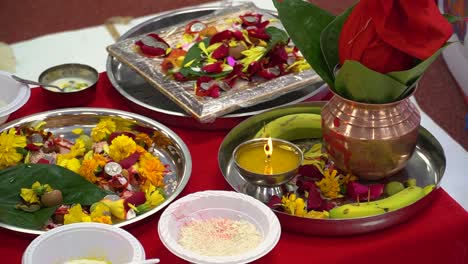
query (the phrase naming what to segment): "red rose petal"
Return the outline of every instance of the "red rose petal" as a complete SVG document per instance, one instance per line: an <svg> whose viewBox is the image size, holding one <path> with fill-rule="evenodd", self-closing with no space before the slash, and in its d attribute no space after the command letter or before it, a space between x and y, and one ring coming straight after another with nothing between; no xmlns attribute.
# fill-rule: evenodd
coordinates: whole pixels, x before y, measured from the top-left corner
<svg viewBox="0 0 468 264"><path fill-rule="evenodd" d="M217 60L222 59L228 56L229 50L229 49L228 45L224 44L222 44L222 45L215 49L212 54L212 58L217 59Z"/></svg>

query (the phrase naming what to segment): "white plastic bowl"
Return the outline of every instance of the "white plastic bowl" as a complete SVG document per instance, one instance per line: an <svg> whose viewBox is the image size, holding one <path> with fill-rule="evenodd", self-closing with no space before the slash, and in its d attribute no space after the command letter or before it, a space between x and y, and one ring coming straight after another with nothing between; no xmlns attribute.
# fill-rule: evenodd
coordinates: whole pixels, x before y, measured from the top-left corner
<svg viewBox="0 0 468 264"><path fill-rule="evenodd" d="M110 225L98 223L76 223L58 227L44 233L33 240L27 248L23 255L22 264L61 264L67 261L86 258L95 259L104 259L114 264L120 264L145 259L145 252L141 244L136 238L126 231L120 228Z"/></svg>
<svg viewBox="0 0 468 264"><path fill-rule="evenodd" d="M31 92L29 86L18 82L13 79L12 78L10 73L2 71L0 71L0 86L1 90L0 97L0 124L4 123L8 118L10 114L17 110L25 104L28 100Z"/></svg>
<svg viewBox="0 0 468 264"><path fill-rule="evenodd" d="M174 254L181 258L194 263L210 264L215 263L247 263L255 260L263 256L272 250L279 240L281 233L281 227L278 219L271 209L259 201L245 194L227 191L204 191L190 194L169 205L167 209L163 212L159 221L158 228L159 237L164 245ZM214 217L229 218L237 221L241 220L245 220L255 225L257 229L263 236L263 241L255 248L242 254L231 256L204 256L184 248L177 242L179 235L179 228L185 223L194 219L209 219Z"/></svg>

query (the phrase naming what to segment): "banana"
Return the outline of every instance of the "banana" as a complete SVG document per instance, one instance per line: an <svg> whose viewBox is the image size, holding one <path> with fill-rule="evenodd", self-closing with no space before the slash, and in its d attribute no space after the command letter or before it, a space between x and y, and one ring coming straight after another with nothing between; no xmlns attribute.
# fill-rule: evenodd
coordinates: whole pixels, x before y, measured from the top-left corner
<svg viewBox="0 0 468 264"><path fill-rule="evenodd" d="M357 203L348 204L340 206L334 208L329 211L330 218L337 219L342 219L363 217L377 215L396 210L404 207L413 203L422 198L425 194L423 188L416 186L410 186L395 194L389 197L377 201Z"/></svg>
<svg viewBox="0 0 468 264"><path fill-rule="evenodd" d="M320 114L306 113L300 113L298 114L292 114L283 116L275 119L268 123L257 132L254 138L267 137L277 138L289 141L300 139L315 138L322 138L321 125L321 118Z"/></svg>

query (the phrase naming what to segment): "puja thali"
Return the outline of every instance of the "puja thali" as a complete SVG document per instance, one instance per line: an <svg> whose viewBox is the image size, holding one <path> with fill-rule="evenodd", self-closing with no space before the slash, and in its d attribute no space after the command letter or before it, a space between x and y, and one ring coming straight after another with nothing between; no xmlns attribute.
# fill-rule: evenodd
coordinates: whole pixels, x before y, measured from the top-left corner
<svg viewBox="0 0 468 264"><path fill-rule="evenodd" d="M76 129L80 129L89 134L92 129L103 119L111 120L120 124L124 124L132 129L127 131L144 131L150 133L157 133L158 137L165 144L157 144L149 150L151 154L159 159L165 167L165 172L162 180L164 183L163 191L166 198L162 203L135 217L130 219L113 221L113 225L120 227L126 227L136 223L152 215L160 210L173 201L182 191L188 182L191 173L192 165L190 153L187 147L180 137L167 127L151 119L132 113L113 109L97 108L68 108L39 113L24 117L0 126L0 132L6 131L12 128L30 128L36 126L40 122L45 122L43 129L68 141L73 142L77 139ZM0 227L27 234L40 234L46 231L37 229L30 229L0 222Z"/></svg>
<svg viewBox="0 0 468 264"><path fill-rule="evenodd" d="M301 86L303 87L268 101L251 106L246 106L238 110L217 118L213 122L205 123L201 123L192 117L183 109L177 104L172 101L165 95L152 86L147 80L128 66L109 54L106 66L107 74L112 84L116 89L128 102L133 111L158 120L166 124L194 128L211 130L230 129L249 116L280 106L292 104L307 100L321 101L328 93L328 89L320 79L314 83L308 83ZM170 27L181 23L212 14L223 8L219 6L210 6L206 7L186 8L176 10L153 18L134 27L121 36L120 41L124 40L147 33ZM274 15L271 11L264 10L267 12Z"/></svg>
<svg viewBox="0 0 468 264"><path fill-rule="evenodd" d="M317 219L294 216L278 210L272 209L278 217L283 228L290 231L304 234L322 236L341 236L362 234L379 230L393 226L408 220L413 217L417 217L418 212L430 204L437 193L433 191L414 203L400 209L373 216L345 219ZM242 122L230 131L221 144L218 155L218 161L220 169L225 179L233 189L239 192L248 194L259 199L263 197L278 194L277 188L288 190L286 186L270 188L265 187L260 190L254 185L244 179L236 168L232 157L233 151L239 144L252 138L262 127L266 123L276 118L290 114L315 113L312 107L323 106L323 102L311 102L276 108L249 118ZM420 127L416 149L405 168L390 178L394 180L403 181L409 178L415 178L418 185L423 186L433 184L438 188L444 172L446 163L444 152L439 142L426 129ZM294 142L300 146L303 142Z"/></svg>

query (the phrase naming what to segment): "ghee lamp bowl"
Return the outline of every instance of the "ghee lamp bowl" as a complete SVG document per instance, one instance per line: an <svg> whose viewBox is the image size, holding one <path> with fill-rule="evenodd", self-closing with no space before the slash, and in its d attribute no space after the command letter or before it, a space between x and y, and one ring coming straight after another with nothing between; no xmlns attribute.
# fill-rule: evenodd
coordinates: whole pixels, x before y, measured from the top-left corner
<svg viewBox="0 0 468 264"><path fill-rule="evenodd" d="M293 143L284 140L273 138L271 140L271 147L264 147L268 145L268 138L257 138L243 142L234 149L233 155L234 163L240 174L244 179L254 185L266 187L272 187L279 186L291 180L296 176L298 169L302 162L303 156L301 149ZM271 148L271 154L267 154L265 150Z"/></svg>

